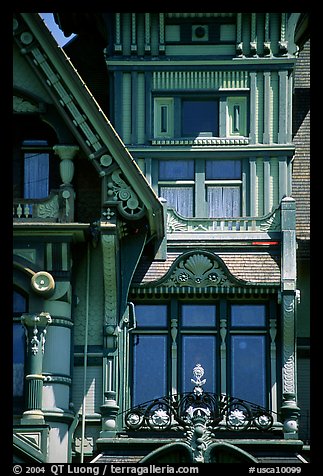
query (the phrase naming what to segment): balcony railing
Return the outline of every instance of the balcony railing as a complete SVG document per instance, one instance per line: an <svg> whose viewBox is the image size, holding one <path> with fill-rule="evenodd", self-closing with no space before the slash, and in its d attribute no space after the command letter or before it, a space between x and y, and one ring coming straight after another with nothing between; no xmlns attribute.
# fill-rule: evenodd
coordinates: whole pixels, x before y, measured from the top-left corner
<svg viewBox="0 0 323 476"><path fill-rule="evenodd" d="M280 232L280 206L279 206L268 214L260 217L245 217L223 218L187 218L180 215L172 208L167 208L167 231L168 235L178 232L184 233L187 232L206 232L210 233L219 232Z"/></svg>
<svg viewBox="0 0 323 476"><path fill-rule="evenodd" d="M53 223L72 222L74 219L74 192L68 188L63 188L59 190L52 190L49 196L42 199L26 199L22 198L14 199L13 204L13 218L14 222L49 222Z"/></svg>

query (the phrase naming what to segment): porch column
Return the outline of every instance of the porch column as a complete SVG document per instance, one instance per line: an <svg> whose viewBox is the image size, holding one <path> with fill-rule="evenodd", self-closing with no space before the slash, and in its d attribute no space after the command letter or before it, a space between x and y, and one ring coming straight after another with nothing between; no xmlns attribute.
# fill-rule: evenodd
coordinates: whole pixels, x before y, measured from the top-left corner
<svg viewBox="0 0 323 476"><path fill-rule="evenodd" d="M44 417L42 410L42 392L43 384L42 367L45 342L46 330L47 325L51 323L51 317L49 313L43 312L37 314L23 314L21 320L25 329L27 345L27 373L26 377L27 395L27 409L23 414L21 424L45 424Z"/></svg>

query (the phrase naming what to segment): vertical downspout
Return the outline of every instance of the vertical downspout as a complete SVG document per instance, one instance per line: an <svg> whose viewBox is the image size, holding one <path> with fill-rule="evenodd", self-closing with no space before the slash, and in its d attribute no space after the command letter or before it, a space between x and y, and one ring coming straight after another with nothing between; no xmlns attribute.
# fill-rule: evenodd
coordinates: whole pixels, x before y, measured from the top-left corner
<svg viewBox="0 0 323 476"><path fill-rule="evenodd" d="M86 395L87 371L87 363L88 341L88 331L89 309L89 289L90 267L90 260L89 243L87 243L87 267L86 274L87 272L86 279L86 302L85 319L86 317L85 326L84 354L84 367L83 390L83 398L82 411L81 434L81 453L80 462L83 463L84 461L84 449L85 427L85 417Z"/></svg>

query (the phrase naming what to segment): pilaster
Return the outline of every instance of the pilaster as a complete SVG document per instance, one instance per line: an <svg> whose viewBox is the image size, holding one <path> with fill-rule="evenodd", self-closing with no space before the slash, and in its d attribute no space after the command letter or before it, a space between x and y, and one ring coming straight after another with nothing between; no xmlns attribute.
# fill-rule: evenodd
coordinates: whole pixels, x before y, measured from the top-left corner
<svg viewBox="0 0 323 476"><path fill-rule="evenodd" d="M295 220L295 200L290 197L282 199L281 206L282 247L281 250L282 261L281 268L281 306L282 328L282 396L281 415L283 423L284 437L287 439L298 439L298 418L300 413L300 409L297 405L297 392L296 383L297 379L296 370L296 307L297 301L296 278L296 243Z"/></svg>
<svg viewBox="0 0 323 476"><path fill-rule="evenodd" d="M118 371L116 354L118 335L118 307L117 290L118 286L117 279L118 274L117 253L117 229L115 223L101 223L101 243L103 255L104 297L104 361L105 391L116 391ZM115 214L110 220L114 222Z"/></svg>

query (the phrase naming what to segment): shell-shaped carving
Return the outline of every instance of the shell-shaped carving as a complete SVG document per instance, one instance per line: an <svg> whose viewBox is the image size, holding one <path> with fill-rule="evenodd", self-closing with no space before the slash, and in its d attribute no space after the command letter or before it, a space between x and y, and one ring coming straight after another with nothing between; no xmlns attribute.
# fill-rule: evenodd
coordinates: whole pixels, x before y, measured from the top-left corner
<svg viewBox="0 0 323 476"><path fill-rule="evenodd" d="M205 273L212 268L213 264L209 258L204 255L200 254L197 254L190 256L185 263L185 268L192 272L194 274L198 276L202 276Z"/></svg>

